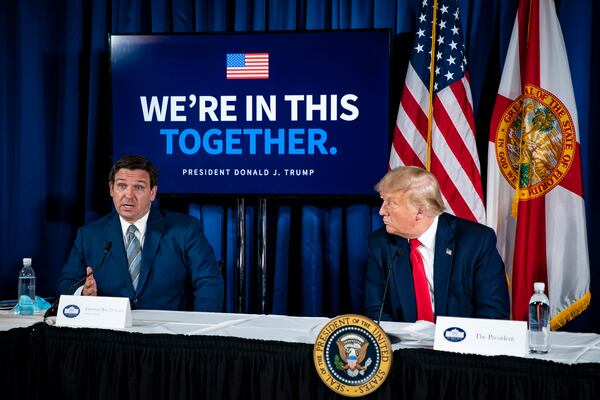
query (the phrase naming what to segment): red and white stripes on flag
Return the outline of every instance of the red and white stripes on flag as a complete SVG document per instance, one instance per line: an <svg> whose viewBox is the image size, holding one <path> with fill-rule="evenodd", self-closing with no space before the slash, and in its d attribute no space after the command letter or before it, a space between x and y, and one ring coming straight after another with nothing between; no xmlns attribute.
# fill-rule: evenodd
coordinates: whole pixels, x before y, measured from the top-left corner
<svg viewBox="0 0 600 400"><path fill-rule="evenodd" d="M546 282L551 311L551 329L557 329L582 312L589 304L589 262L582 183L577 112L566 50L553 0L521 0L516 18L492 117L489 146L487 190L487 223L497 231L499 251L504 260L511 285L512 319L523 320L528 319L528 303L535 281Z"/></svg>
<svg viewBox="0 0 600 400"><path fill-rule="evenodd" d="M470 86L466 72L466 62L457 2L448 0L423 2L410 61L406 76L397 117L389 163L390 169L403 165L411 165L426 168L427 149L430 145L429 169L438 179L448 211L458 216L483 223L485 219L479 160L476 146L473 110ZM428 125L431 121L431 138L428 146ZM433 73L430 74L433 59Z"/></svg>
<svg viewBox="0 0 600 400"><path fill-rule="evenodd" d="M269 79L269 53L228 53L226 56L226 79Z"/></svg>

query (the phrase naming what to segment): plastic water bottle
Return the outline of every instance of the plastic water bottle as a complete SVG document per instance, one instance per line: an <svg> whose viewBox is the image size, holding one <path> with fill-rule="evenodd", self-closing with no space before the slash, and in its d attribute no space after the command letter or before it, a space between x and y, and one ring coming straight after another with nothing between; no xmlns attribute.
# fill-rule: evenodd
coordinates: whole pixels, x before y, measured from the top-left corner
<svg viewBox="0 0 600 400"><path fill-rule="evenodd" d="M534 282L534 293L529 302L529 347L530 353L547 353L549 349L548 337L550 328L550 313L549 298L544 294L545 287L545 283L541 282Z"/></svg>
<svg viewBox="0 0 600 400"><path fill-rule="evenodd" d="M31 315L34 313L35 295L35 290L36 282L35 273L32 267L32 258L23 258L23 266L19 273L18 294L18 299L20 314L25 315Z"/></svg>

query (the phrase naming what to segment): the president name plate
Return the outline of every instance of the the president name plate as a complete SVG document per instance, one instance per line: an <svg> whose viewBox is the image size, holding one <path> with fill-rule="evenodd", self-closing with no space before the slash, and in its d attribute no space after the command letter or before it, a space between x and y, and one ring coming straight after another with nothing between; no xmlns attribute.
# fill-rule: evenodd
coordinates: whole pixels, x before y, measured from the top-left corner
<svg viewBox="0 0 600 400"><path fill-rule="evenodd" d="M506 355L524 357L527 353L527 323L523 321L513 321L505 320L447 317L440 316L436 318L436 323L434 343L434 350L485 355Z"/></svg>

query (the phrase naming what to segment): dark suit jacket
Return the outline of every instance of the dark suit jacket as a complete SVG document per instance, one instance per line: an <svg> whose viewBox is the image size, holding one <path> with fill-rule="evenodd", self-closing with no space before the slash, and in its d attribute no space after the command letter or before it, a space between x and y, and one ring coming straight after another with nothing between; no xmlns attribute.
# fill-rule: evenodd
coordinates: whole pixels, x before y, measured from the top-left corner
<svg viewBox="0 0 600 400"><path fill-rule="evenodd" d="M148 219L142 253L142 261L137 291L134 290L129 273L122 230L118 214L114 212L79 229L70 255L59 276L58 289L60 294L73 294L79 285L73 286L76 282L84 277L86 266L96 267L101 260L106 242L111 240L112 246L102 266L94 271L99 296L129 297L132 308L145 309L214 311L222 311L224 285L222 277L212 248L203 234L200 223L194 218L184 214L168 212L152 207Z"/></svg>
<svg viewBox="0 0 600 400"><path fill-rule="evenodd" d="M444 213L439 218L435 242L434 269L434 291L435 315L439 316L508 319L510 315L510 309L507 282L503 262L496 248L496 236L491 228ZM391 274L382 319L404 322L413 322L417 319L415 298L411 267L409 259L410 246L407 240L395 235L388 234L383 226L369 235L369 255L366 278L365 297L365 314L375 320L378 319L388 268L391 262Z"/></svg>

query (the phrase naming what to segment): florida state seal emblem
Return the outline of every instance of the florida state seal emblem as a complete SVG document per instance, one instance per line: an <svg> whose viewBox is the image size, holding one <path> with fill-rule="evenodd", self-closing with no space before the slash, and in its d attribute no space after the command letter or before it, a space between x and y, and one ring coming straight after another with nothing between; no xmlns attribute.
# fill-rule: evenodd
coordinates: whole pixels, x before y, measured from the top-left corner
<svg viewBox="0 0 600 400"><path fill-rule="evenodd" d="M527 84L523 94L513 101L503 114L496 132L496 158L501 171L506 180L514 187L519 186L519 200L526 200L540 197L556 186L567 174L575 158L576 142L574 123L568 110L560 100L549 92L534 85Z"/></svg>

